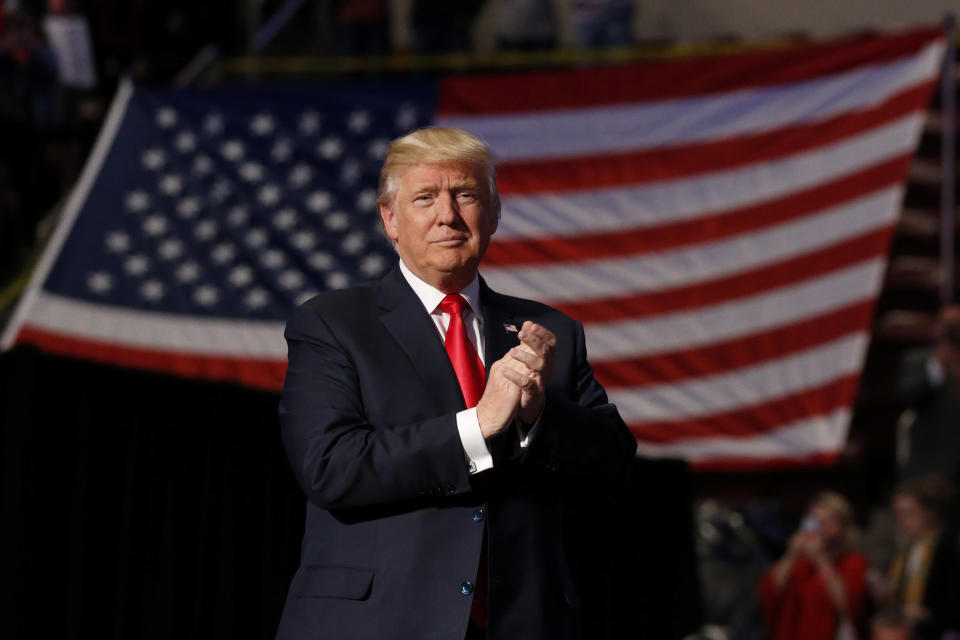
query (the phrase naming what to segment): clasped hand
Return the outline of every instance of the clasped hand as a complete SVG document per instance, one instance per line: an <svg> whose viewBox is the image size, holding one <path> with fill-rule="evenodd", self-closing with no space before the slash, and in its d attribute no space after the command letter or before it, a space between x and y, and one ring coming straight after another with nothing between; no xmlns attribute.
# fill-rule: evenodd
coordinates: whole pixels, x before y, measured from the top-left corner
<svg viewBox="0 0 960 640"><path fill-rule="evenodd" d="M520 343L491 365L484 392L477 405L477 416L484 438L488 438L504 430L516 416L528 426L537 420L545 405L545 386L553 372L555 365L556 336L543 326L527 320L522 326L518 334Z"/></svg>

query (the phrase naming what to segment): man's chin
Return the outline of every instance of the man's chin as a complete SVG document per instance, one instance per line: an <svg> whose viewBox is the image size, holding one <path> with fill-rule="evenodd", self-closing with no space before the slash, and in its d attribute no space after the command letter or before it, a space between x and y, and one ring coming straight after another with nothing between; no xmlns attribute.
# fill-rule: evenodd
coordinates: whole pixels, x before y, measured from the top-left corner
<svg viewBox="0 0 960 640"><path fill-rule="evenodd" d="M459 279L470 278L475 274L478 268L479 260L474 259L471 255L471 257L465 257L461 260L442 261L434 264L433 268L438 274L442 274L447 277L455 277Z"/></svg>

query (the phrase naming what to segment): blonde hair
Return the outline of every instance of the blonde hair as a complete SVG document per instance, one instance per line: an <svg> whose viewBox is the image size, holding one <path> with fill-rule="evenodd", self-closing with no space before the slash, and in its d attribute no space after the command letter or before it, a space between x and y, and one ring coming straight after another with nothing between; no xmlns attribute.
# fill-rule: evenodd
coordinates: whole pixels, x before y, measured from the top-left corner
<svg viewBox="0 0 960 640"><path fill-rule="evenodd" d="M834 513L844 532L843 539L844 546L848 550L856 547L859 540L859 533L856 526L854 510L849 501L839 493L829 491L825 491L818 494L811 503L811 507L823 507Z"/></svg>
<svg viewBox="0 0 960 640"><path fill-rule="evenodd" d="M392 206L397 195L399 174L409 167L420 164L445 165L459 165L478 168L487 178L487 205L498 218L500 214L500 199L496 184L494 160L489 147L477 137L464 130L442 127L427 127L412 132L393 141L387 150L379 181L377 202L381 205Z"/></svg>

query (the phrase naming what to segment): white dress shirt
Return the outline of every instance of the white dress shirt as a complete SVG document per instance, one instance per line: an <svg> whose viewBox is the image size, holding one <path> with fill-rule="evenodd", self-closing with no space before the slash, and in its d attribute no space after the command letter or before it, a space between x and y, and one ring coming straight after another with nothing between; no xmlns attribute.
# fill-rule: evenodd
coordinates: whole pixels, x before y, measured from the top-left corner
<svg viewBox="0 0 960 640"><path fill-rule="evenodd" d="M456 418L458 430L470 473L475 474L493 467L493 459L482 433L477 416L476 407L457 412ZM439 305L447 295L418 277L400 260L400 271L430 315L442 340L444 341L451 316L442 311ZM462 313L463 321L469 340L474 345L482 363L484 359L484 347L483 320L479 302L479 281L476 276L460 293L469 306Z"/></svg>

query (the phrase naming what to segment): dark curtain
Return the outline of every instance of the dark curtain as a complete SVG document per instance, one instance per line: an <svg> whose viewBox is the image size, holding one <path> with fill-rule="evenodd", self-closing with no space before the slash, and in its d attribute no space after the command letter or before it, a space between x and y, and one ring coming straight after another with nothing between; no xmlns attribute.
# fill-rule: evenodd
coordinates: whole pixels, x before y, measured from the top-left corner
<svg viewBox="0 0 960 640"><path fill-rule="evenodd" d="M0 357L0 638L184 639L197 638L272 639L289 581L297 567L305 504L281 449L276 412L277 396L228 385L191 381L50 356L25 347ZM691 482L685 464L638 462L632 486L574 511L570 520L572 552L584 583L584 609L590 638L678 639L700 626L701 614L693 547Z"/></svg>
<svg viewBox="0 0 960 640"><path fill-rule="evenodd" d="M42 355L22 347L0 357L0 450L2 489L0 507L0 635L4 638L142 638L271 638L275 630L288 582L295 570L303 525L303 499L285 462L279 440L275 395L255 393L235 386L201 383Z"/></svg>
<svg viewBox="0 0 960 640"><path fill-rule="evenodd" d="M698 631L704 621L694 537L694 493L691 473L686 462L674 460L637 460L629 485L572 510L568 533L572 557L582 589L585 638L592 639L678 640Z"/></svg>

